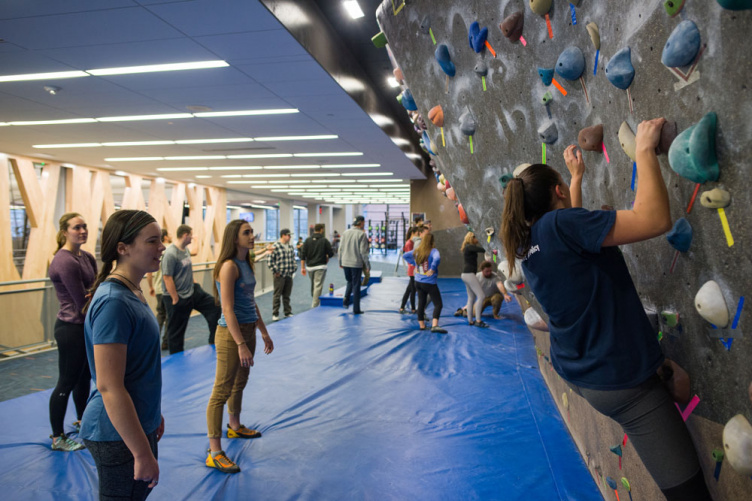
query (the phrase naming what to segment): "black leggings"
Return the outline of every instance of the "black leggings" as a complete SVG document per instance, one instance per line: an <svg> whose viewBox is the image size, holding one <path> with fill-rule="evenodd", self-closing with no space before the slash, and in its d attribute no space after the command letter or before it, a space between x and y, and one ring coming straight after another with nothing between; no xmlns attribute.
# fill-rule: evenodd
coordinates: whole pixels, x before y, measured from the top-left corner
<svg viewBox="0 0 752 501"><path fill-rule="evenodd" d="M443 305L441 295L437 284L423 283L416 281L415 286L416 284L418 299L418 308L417 315L419 321L425 321L425 309L427 305L427 298L429 295L434 305L433 316L434 319L439 319Z"/></svg>
<svg viewBox="0 0 752 501"><path fill-rule="evenodd" d="M414 276L409 276L409 282L403 296L401 304L400 309L404 309L407 305L408 297L410 300L411 310L415 310L415 301L416 291L415 280Z"/></svg>
<svg viewBox="0 0 752 501"><path fill-rule="evenodd" d="M634 388L619 390L604 391L581 388L569 383L574 391L585 399L596 411L609 417L621 425L646 468L669 501L703 501L711 499L705 484L695 448L686 426L669 393L656 375Z"/></svg>
<svg viewBox="0 0 752 501"><path fill-rule="evenodd" d="M57 437L64 433L64 420L67 409L69 396L72 392L78 421L82 417L90 391L90 372L86 354L83 324L75 324L62 321L57 318L54 329L54 336L58 345L59 359L59 378L57 384L50 397L49 406L50 420L53 436Z"/></svg>

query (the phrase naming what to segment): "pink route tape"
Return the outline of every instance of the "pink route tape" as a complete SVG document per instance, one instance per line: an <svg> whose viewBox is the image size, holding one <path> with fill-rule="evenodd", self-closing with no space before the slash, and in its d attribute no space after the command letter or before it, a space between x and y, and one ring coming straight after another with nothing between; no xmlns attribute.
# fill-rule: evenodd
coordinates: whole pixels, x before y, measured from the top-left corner
<svg viewBox="0 0 752 501"><path fill-rule="evenodd" d="M683 411L681 409L678 404L679 403L674 402L682 417L685 423L687 419L691 414L699 403L700 401L699 397L695 394L689 403Z"/></svg>
<svg viewBox="0 0 752 501"><path fill-rule="evenodd" d="M610 161L605 145L605 143L602 143L602 147L605 158L607 163L610 163Z"/></svg>
<svg viewBox="0 0 752 501"><path fill-rule="evenodd" d="M520 36L520 42L522 43L523 47L526 47L527 45L527 43L524 37Z"/></svg>

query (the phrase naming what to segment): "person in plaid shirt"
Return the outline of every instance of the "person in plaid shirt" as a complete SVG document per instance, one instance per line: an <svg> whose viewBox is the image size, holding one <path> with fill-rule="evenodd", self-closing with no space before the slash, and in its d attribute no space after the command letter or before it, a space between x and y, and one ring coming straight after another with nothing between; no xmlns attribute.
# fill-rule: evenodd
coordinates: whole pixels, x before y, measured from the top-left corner
<svg viewBox="0 0 752 501"><path fill-rule="evenodd" d="M284 311L285 317L290 317L293 315L290 300L293 283L293 277L297 269L297 263L295 259L295 249L290 243L291 237L291 233L289 229L284 229L280 231L280 239L274 243L272 252L269 259L269 266L274 275L273 312L272 321L279 321L280 298L284 305Z"/></svg>

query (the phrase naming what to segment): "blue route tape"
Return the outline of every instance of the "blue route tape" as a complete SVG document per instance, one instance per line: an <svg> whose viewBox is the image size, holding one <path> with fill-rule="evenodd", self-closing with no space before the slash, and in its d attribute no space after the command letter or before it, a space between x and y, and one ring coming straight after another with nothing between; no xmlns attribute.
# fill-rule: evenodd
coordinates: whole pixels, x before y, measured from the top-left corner
<svg viewBox="0 0 752 501"><path fill-rule="evenodd" d="M722 343L727 350L728 351L730 351L730 348L733 342L733 339L735 338L719 338Z"/></svg>
<svg viewBox="0 0 752 501"><path fill-rule="evenodd" d="M575 7L572 3L570 3L570 7L571 13L572 24L575 25L577 24L577 20L576 16Z"/></svg>
<svg viewBox="0 0 752 501"><path fill-rule="evenodd" d="M631 190L634 191L635 189L636 169L636 162L633 162L633 166L631 184Z"/></svg>
<svg viewBox="0 0 752 501"><path fill-rule="evenodd" d="M717 462L716 465L714 473L714 477L716 481L719 479L720 472L721 470L722 462Z"/></svg>
<svg viewBox="0 0 752 501"><path fill-rule="evenodd" d="M594 68L593 74L596 75L597 71L598 62L599 54L599 50L597 50L596 53Z"/></svg>
<svg viewBox="0 0 752 501"><path fill-rule="evenodd" d="M744 302L744 297L742 296L739 301L736 313L731 327L732 329L736 329L739 322L740 317L742 310Z"/></svg>

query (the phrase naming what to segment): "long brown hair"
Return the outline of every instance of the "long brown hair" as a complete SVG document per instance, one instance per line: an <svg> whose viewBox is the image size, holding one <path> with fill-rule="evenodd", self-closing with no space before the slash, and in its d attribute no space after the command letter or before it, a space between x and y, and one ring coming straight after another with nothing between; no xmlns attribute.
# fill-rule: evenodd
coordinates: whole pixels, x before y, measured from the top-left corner
<svg viewBox="0 0 752 501"><path fill-rule="evenodd" d="M70 220L76 217L82 217L79 213L71 212L62 215L59 221L59 230L56 236L57 248L54 253L55 254L66 244L67 240L65 234L69 227Z"/></svg>
<svg viewBox="0 0 752 501"><path fill-rule="evenodd" d="M465 236L463 242L461 246L460 252L463 253L467 245L471 245L474 238L475 238L475 234L474 233L469 231Z"/></svg>
<svg viewBox="0 0 752 501"><path fill-rule="evenodd" d="M501 238L509 268L510 275L515 267L515 259L525 257L530 247L530 238L531 226L547 212L551 209L555 187L563 181L557 171L545 164L535 164L528 167L508 183L504 193L504 207L501 228Z"/></svg>
<svg viewBox="0 0 752 501"><path fill-rule="evenodd" d="M155 218L145 211L135 210L118 210L108 219L103 229L101 239L101 258L103 265L94 284L89 291L89 298L83 310L85 313L98 287L108 276L112 272L113 265L118 259L117 247L120 242L128 245L132 243L145 226L156 222Z"/></svg>
<svg viewBox="0 0 752 501"><path fill-rule="evenodd" d="M417 265L421 264L427 260L429 256L431 251L434 247L434 239L433 234L429 232L424 236L423 236L418 248L414 251L413 256Z"/></svg>
<svg viewBox="0 0 752 501"><path fill-rule="evenodd" d="M219 279L220 270L225 261L234 259L237 253L236 241L241 227L245 224L250 224L246 221L239 218L228 223L224 231L219 255L213 271L213 291L215 299L215 304L220 305L220 301L219 292L216 283ZM250 249L246 257L248 264L254 272L254 260Z"/></svg>

